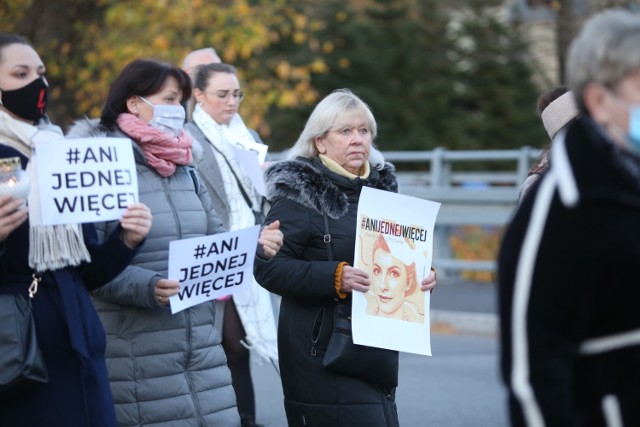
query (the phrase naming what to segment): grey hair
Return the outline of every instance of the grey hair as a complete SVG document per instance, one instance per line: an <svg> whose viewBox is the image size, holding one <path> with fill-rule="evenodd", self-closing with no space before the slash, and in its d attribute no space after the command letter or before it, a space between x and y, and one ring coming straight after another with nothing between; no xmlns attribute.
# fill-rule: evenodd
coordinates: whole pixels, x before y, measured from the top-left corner
<svg viewBox="0 0 640 427"><path fill-rule="evenodd" d="M315 138L324 136L329 131L338 129L355 116L363 116L371 133L373 142L377 134L377 124L369 106L356 95L348 89L339 89L334 91L317 104L307 121L303 130L298 139L289 152L288 158L294 158L300 156L308 158L313 158L319 155L315 143ZM384 161L379 151L371 146L370 157L370 162L376 166Z"/></svg>
<svg viewBox="0 0 640 427"><path fill-rule="evenodd" d="M567 58L566 68L569 86L574 94L579 107L582 111L586 111L583 99L583 90L588 83L594 82L610 88L614 86L627 76L640 69L640 16L621 9L610 9L602 12L589 19L584 25L579 34L571 44Z"/></svg>
<svg viewBox="0 0 640 427"><path fill-rule="evenodd" d="M207 47L200 49L194 50L187 54L183 60L182 67L186 71L190 71L186 69L191 69L201 64L194 59L204 55L209 55L215 60L211 62L221 62L220 58L215 49L211 47Z"/></svg>

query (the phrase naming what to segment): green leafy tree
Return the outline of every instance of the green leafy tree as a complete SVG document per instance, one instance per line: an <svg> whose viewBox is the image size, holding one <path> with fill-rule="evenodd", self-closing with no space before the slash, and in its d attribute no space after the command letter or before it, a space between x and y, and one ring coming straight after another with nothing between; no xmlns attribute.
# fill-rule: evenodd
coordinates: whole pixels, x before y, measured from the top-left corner
<svg viewBox="0 0 640 427"><path fill-rule="evenodd" d="M535 109L535 102L540 92L532 80L532 69L528 61L527 46L517 25L510 26L498 20L497 15L483 6L483 1L469 1L469 7L455 16L453 28L453 36L457 41L455 50L458 75L455 94L456 114L460 119L450 147L458 149L517 148L526 145L539 146L547 140Z"/></svg>
<svg viewBox="0 0 640 427"><path fill-rule="evenodd" d="M513 28L499 22L487 8L478 5L461 15L443 1L377 0L344 3L338 0L328 0L317 11L317 18L326 25L318 34L327 69L324 73L311 74L312 87L323 96L338 88L350 88L371 106L379 126L378 146L385 150L418 150L444 146L452 149L475 148L505 148L544 141L534 106L538 91L531 80L531 71L526 61L526 46ZM280 109L271 109L266 119L272 124L277 141L286 141L288 146L297 138L311 107L288 111Z"/></svg>
<svg viewBox="0 0 640 427"><path fill-rule="evenodd" d="M452 68L447 55L448 42L446 32L447 18L443 12L439 2L420 2L408 0L374 0L367 3L361 11L342 9L339 1L327 2L324 19L328 24L326 33L335 49L325 58L330 72L312 76L313 85L319 92L326 94L337 88L348 87L360 96L371 106L379 126L378 146L386 150L429 149L442 144L443 124L447 122L446 113L449 109L453 84L451 72Z"/></svg>

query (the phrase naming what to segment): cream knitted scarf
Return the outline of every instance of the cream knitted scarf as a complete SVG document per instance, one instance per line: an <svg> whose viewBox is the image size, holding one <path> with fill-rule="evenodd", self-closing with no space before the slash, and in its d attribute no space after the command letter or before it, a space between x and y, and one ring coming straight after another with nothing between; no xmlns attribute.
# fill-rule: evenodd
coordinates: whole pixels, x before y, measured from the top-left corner
<svg viewBox="0 0 640 427"><path fill-rule="evenodd" d="M5 112L0 110L0 144L8 145L30 159L27 168L31 184L31 188L28 198L30 232L29 251L29 266L37 272L60 269L69 266L76 266L84 262L90 262L90 255L84 243L82 228L79 224L67 224L50 226L42 224L42 218L40 204L40 193L37 175L37 159L35 153L35 143L41 141L55 143L55 140L63 138L62 133L46 129L42 129L14 119Z"/></svg>

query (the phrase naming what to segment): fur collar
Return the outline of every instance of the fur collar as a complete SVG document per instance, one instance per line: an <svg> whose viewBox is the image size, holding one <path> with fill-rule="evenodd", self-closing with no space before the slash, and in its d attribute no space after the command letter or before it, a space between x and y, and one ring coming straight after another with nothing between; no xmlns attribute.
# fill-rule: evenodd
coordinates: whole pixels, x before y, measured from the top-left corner
<svg viewBox="0 0 640 427"><path fill-rule="evenodd" d="M353 187L360 186L367 186L388 191L397 192L397 181L394 174L395 168L391 163L385 163L382 169L378 170L372 167L370 177L364 180L357 179L350 181L344 177L340 177L323 166L318 159L309 160L304 158L299 158L295 160L276 162L265 171L265 179L268 198L272 200L279 198L289 199L320 213L326 212L328 216L336 220L347 213L350 204L344 187L341 183L353 183Z"/></svg>

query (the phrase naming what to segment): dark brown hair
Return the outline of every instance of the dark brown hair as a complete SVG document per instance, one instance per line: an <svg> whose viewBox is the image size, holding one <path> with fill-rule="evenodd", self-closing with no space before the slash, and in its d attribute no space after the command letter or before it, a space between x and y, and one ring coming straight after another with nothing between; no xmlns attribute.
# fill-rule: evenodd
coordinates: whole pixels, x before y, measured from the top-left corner
<svg viewBox="0 0 640 427"><path fill-rule="evenodd" d="M100 123L102 128L108 131L116 128L116 119L121 114L127 112L126 100L133 96L148 96L157 93L163 86L169 77L174 77L177 81L182 94L182 99L188 99L191 95L191 82L189 76L180 68L154 60L142 59L136 59L125 66L113 82L110 87L106 102L101 115Z"/></svg>
<svg viewBox="0 0 640 427"><path fill-rule="evenodd" d="M0 62L2 62L2 50L6 47L10 45L17 44L21 44L31 46L27 39L21 36L16 34L12 34L4 33L0 32Z"/></svg>
<svg viewBox="0 0 640 427"><path fill-rule="evenodd" d="M565 86L558 86L540 95L537 101L537 106L538 114L542 114L543 111L554 101L561 96L568 92L569 92L569 88Z"/></svg>
<svg viewBox="0 0 640 427"><path fill-rule="evenodd" d="M209 63L211 64L206 64L196 67L195 75L194 80L194 88L197 88L202 91L206 89L208 81L212 75L218 72L228 73L230 74L237 75L237 71L236 68L228 64L222 63Z"/></svg>

